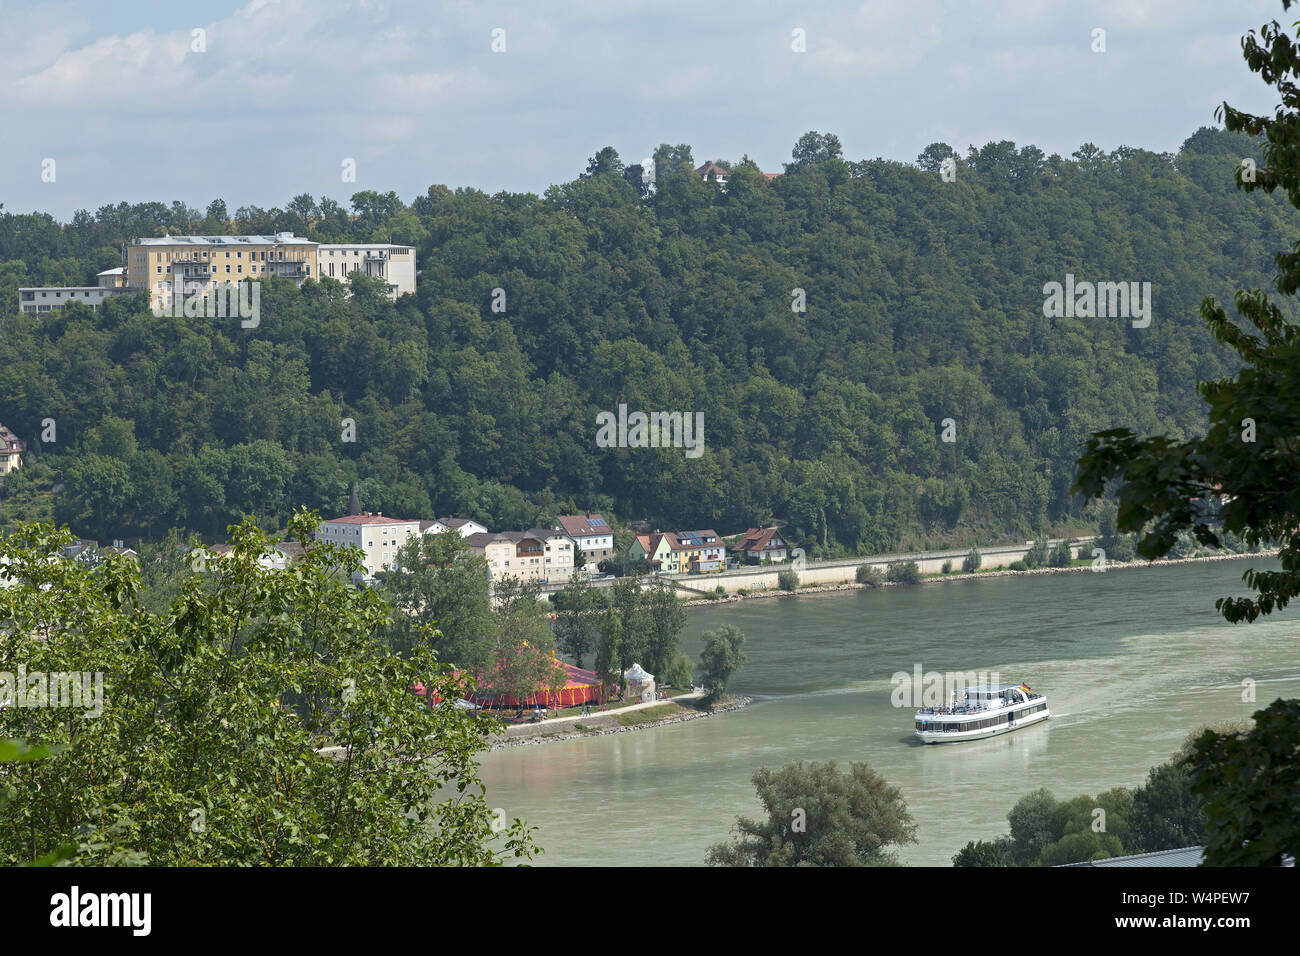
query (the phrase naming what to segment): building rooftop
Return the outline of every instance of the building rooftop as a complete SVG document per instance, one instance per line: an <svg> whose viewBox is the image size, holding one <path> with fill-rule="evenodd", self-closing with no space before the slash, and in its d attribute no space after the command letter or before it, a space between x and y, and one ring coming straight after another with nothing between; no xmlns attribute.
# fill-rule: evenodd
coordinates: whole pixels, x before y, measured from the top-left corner
<svg viewBox="0 0 1300 956"><path fill-rule="evenodd" d="M139 246L156 245L205 245L209 246L264 245L319 245L315 241L300 237L295 237L291 231L272 235L191 236L171 236L140 238L132 240L131 244Z"/></svg>
<svg viewBox="0 0 1300 956"><path fill-rule="evenodd" d="M357 243L345 242L343 243L319 243L320 248L329 249L338 249L342 248L355 249L367 249L384 250L401 247L405 248L410 246L410 244L398 243Z"/></svg>
<svg viewBox="0 0 1300 956"><path fill-rule="evenodd" d="M574 516L564 515L558 516L557 522L569 536L583 536L604 535L612 533L612 530L600 513L585 513L587 514Z"/></svg>
<svg viewBox="0 0 1300 956"><path fill-rule="evenodd" d="M357 515L349 515L325 520L325 524L369 525L384 524L402 524L419 523L413 519L401 519L383 516L379 514L362 513Z"/></svg>
<svg viewBox="0 0 1300 956"><path fill-rule="evenodd" d="M780 547L785 547L784 539L780 537L778 528L773 527L766 528L753 528L746 530L739 544L733 549L739 551L757 551L767 549L774 536L783 542Z"/></svg>
<svg viewBox="0 0 1300 956"><path fill-rule="evenodd" d="M1204 857L1204 849L1200 846L1158 851L1062 865L1066 867L1191 867L1200 865Z"/></svg>

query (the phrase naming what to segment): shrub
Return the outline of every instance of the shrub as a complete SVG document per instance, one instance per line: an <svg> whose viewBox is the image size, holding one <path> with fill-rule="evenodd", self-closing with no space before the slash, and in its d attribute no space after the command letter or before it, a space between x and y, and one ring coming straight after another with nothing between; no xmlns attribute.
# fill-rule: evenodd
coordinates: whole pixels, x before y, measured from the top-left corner
<svg viewBox="0 0 1300 956"><path fill-rule="evenodd" d="M1029 570L1029 565L1023 560L1018 560L1013 562L1009 565L1009 569L1015 571L1025 571Z"/></svg>
<svg viewBox="0 0 1300 956"><path fill-rule="evenodd" d="M898 561L889 563L886 575L886 580L892 583L901 584L918 584L921 580L921 575L919 567L915 561Z"/></svg>
<svg viewBox="0 0 1300 956"><path fill-rule="evenodd" d="M953 563L951 559L944 561L942 568L942 574L947 575L951 573L953 569Z"/></svg>
<svg viewBox="0 0 1300 956"><path fill-rule="evenodd" d="M977 547L973 547L966 557L963 560L963 572L968 573L973 573L981 568L982 562L982 556Z"/></svg>
<svg viewBox="0 0 1300 956"><path fill-rule="evenodd" d="M683 651L677 650L671 661L663 669L661 684L677 688L691 686L693 663Z"/></svg>
<svg viewBox="0 0 1300 956"><path fill-rule="evenodd" d="M1029 568L1036 568L1046 565L1049 557L1048 542L1046 537L1043 536L1036 539L1025 555L1024 562Z"/></svg>
<svg viewBox="0 0 1300 956"><path fill-rule="evenodd" d="M781 589L787 591L793 591L799 586L799 578L797 572L787 569L778 572L778 584Z"/></svg>
<svg viewBox="0 0 1300 956"><path fill-rule="evenodd" d="M1106 549L1106 556L1108 561L1127 562L1133 561L1138 555L1131 536L1126 535L1117 538L1111 543L1111 547Z"/></svg>
<svg viewBox="0 0 1300 956"><path fill-rule="evenodd" d="M871 565L861 565L856 569L855 576L857 583L866 584L872 587L878 587L885 582L885 574L879 567Z"/></svg>

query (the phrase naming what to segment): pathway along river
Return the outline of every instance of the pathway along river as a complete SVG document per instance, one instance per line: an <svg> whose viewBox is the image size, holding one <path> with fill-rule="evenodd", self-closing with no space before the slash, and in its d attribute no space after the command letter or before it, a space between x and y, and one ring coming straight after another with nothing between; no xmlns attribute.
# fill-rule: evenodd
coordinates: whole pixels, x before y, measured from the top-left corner
<svg viewBox="0 0 1300 956"><path fill-rule="evenodd" d="M539 827L540 865L701 865L708 845L726 838L736 816L761 814L750 778L753 769L800 760L866 761L901 791L918 826L918 843L902 849L901 858L909 864L944 865L970 840L991 839L1007 831L1006 813L1021 795L1043 786L1062 798L1142 783L1149 768L1174 754L1189 731L1207 722L1244 718L1278 697L1300 697L1300 610L1293 608L1254 624L1228 625L1213 609L1215 596L1246 593L1239 577L1252 559L1150 568L994 579L748 602L691 611L683 646L697 660L702 632L728 622L745 631L749 662L733 681L733 691L755 697L755 703L739 711L668 727L498 750L481 758L489 804ZM1024 681L1047 694L1053 717L1043 724L985 741L929 746L913 744L913 711L891 706L891 675L918 665L925 671L997 670L1004 682ZM1242 703L1242 680L1256 681L1258 704ZM1259 569L1278 567L1274 558L1254 558Z"/></svg>

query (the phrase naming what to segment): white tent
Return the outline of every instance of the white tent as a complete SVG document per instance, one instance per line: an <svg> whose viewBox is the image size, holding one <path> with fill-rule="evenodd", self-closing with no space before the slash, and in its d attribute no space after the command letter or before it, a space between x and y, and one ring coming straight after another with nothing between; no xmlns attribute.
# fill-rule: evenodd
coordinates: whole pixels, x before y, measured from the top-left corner
<svg viewBox="0 0 1300 956"><path fill-rule="evenodd" d="M629 694L640 697L642 701L653 701L655 697L655 677L643 669L637 662L632 667L625 671L623 676L627 682Z"/></svg>

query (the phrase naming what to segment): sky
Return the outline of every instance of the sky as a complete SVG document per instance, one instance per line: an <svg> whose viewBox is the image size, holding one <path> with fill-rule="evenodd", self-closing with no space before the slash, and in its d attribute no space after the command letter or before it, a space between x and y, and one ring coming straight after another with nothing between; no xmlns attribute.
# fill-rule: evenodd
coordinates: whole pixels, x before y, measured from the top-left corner
<svg viewBox="0 0 1300 956"><path fill-rule="evenodd" d="M641 162L659 143L690 144L696 161L751 157L766 171L780 171L796 139L809 129L839 135L846 159L885 158L910 162L931 142L944 142L960 150L1004 139L1067 156L1088 141L1108 151L1122 145L1172 153L1226 101L1238 109L1271 113L1277 95L1244 65L1241 35L1275 19L1292 28L1279 0L956 0L873 0L868 3L638 0L262 0L184 4L121 0L113 3L0 1L0 203L7 212L45 211L60 219L110 203L179 200L201 210L216 197L229 206L282 206L301 192L345 201L358 190L395 191L408 203L432 185L537 193L578 176L601 146L614 145L625 163Z"/></svg>

